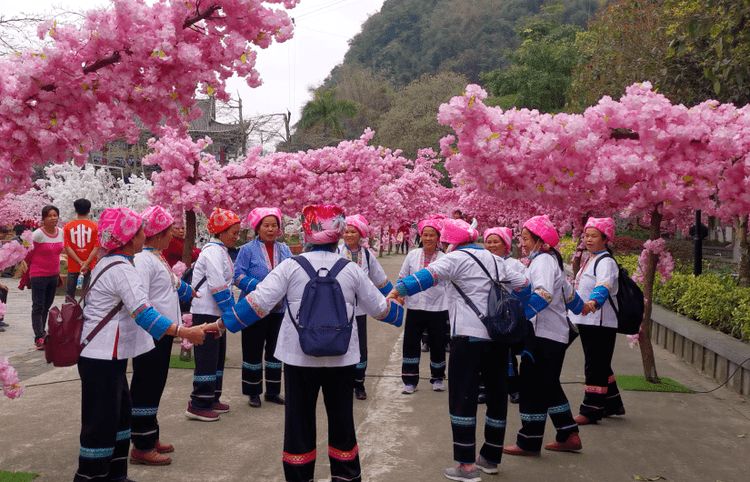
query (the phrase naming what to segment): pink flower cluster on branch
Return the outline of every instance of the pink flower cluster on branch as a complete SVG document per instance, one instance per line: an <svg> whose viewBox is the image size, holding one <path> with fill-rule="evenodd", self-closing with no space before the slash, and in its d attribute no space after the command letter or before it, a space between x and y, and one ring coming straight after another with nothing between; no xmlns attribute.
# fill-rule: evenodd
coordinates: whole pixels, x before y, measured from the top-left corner
<svg viewBox="0 0 750 482"><path fill-rule="evenodd" d="M5 396L11 399L16 399L23 393L24 389L23 385L21 385L16 371L9 363L7 357L0 357L0 381L2 385L3 392Z"/></svg>
<svg viewBox="0 0 750 482"><path fill-rule="evenodd" d="M141 1L114 0L112 10L89 10L81 25L59 24L54 21L45 22L38 28L39 38L52 40L41 52L25 52L0 61L0 172L0 193L9 192L15 187L28 188L33 165L50 161L61 163L71 158L82 163L88 152L122 136L133 144L141 133L135 116L151 131L163 135L160 124L185 133L188 121L201 114L194 106L196 90L227 100L225 81L234 74L246 78L251 88L260 85L261 81L255 66L257 49L292 38L293 26L286 12L268 6L282 4L287 9L293 8L299 0L211 0L159 2L149 5Z"/></svg>
<svg viewBox="0 0 750 482"><path fill-rule="evenodd" d="M674 269L674 263L672 255L666 248L666 241L662 238L654 240L649 240L644 243L644 248L639 257L639 265L636 272L633 276L633 279L638 282L643 283L649 254L651 252L658 256L658 262L656 268L661 276L661 282L665 283L672 277L672 273Z"/></svg>

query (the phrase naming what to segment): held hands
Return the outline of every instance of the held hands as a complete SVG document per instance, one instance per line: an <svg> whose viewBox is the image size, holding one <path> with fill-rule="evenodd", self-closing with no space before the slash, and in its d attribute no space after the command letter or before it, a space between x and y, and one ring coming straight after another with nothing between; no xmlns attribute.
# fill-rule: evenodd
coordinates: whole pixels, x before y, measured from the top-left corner
<svg viewBox="0 0 750 482"><path fill-rule="evenodd" d="M405 300L404 298L400 296L399 292L394 288L389 293L386 297L386 300L392 300L402 306L404 305Z"/></svg>
<svg viewBox="0 0 750 482"><path fill-rule="evenodd" d="M581 315L587 315L588 313L592 313L596 312L597 308L597 304L596 301L592 300L588 300L588 301L584 303L583 308L581 312Z"/></svg>
<svg viewBox="0 0 750 482"><path fill-rule="evenodd" d="M194 298L201 298L201 297L195 289L191 286L190 285L191 292L191 296Z"/></svg>
<svg viewBox="0 0 750 482"><path fill-rule="evenodd" d="M197 326L201 329L206 333L212 333L215 338L220 338L226 330L226 328L219 325L220 319L215 322L211 323L207 323Z"/></svg>
<svg viewBox="0 0 750 482"><path fill-rule="evenodd" d="M201 326L190 327L186 328L184 326L180 328L180 333L181 337L187 339L191 343L195 345L201 345L203 342L205 337L205 333Z"/></svg>

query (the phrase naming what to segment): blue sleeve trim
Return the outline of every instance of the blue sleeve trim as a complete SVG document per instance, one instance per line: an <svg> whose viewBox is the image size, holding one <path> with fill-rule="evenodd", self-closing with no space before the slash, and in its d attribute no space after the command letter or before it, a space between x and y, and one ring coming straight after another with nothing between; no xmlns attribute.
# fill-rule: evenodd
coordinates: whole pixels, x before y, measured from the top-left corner
<svg viewBox="0 0 750 482"><path fill-rule="evenodd" d="M192 297L192 288L184 280L180 280L180 286L177 291L178 297L181 302L185 302L189 301Z"/></svg>
<svg viewBox="0 0 750 482"><path fill-rule="evenodd" d="M395 287L399 294L399 296L403 297L408 296L408 292L403 279L402 279L397 282L397 283Z"/></svg>
<svg viewBox="0 0 750 482"><path fill-rule="evenodd" d="M543 298L536 293L532 293L530 296L528 305L526 305L525 310L526 315L529 319L535 316L540 312L547 307L549 303Z"/></svg>
<svg viewBox="0 0 750 482"><path fill-rule="evenodd" d="M223 313L221 317L224 324L228 331L235 333L251 325L260 318L255 310L251 306L245 297L243 298L228 310Z"/></svg>
<svg viewBox="0 0 750 482"><path fill-rule="evenodd" d="M211 294L222 311L227 311L231 309L235 304L233 295L229 289L224 289Z"/></svg>
<svg viewBox="0 0 750 482"><path fill-rule="evenodd" d="M404 278L397 283L397 287L401 296L409 295L413 295L423 291L431 287L436 283L432 273L427 268L420 270L413 275ZM406 292L402 294L402 290L398 286L403 284L403 289Z"/></svg>
<svg viewBox="0 0 750 482"><path fill-rule="evenodd" d="M601 306L607 301L610 293L610 291L606 286L602 285L597 285L594 289L589 299L594 300Z"/></svg>
<svg viewBox="0 0 750 482"><path fill-rule="evenodd" d="M580 297L577 292L574 292L574 298L566 304L567 309L571 311L577 315L581 313L584 303Z"/></svg>
<svg viewBox="0 0 750 482"><path fill-rule="evenodd" d="M249 294L250 292L254 291L259 283L259 279L241 274L237 274L235 277L235 283L240 289L243 293L243 295Z"/></svg>
<svg viewBox="0 0 750 482"><path fill-rule="evenodd" d="M380 292L385 296L387 296L393 288L393 286L391 282L387 280L387 284L379 289Z"/></svg>
<svg viewBox="0 0 750 482"><path fill-rule="evenodd" d="M155 339L160 340L170 326L171 326L172 322L157 312L154 308L150 306L139 312L135 317L135 322Z"/></svg>
<svg viewBox="0 0 750 482"><path fill-rule="evenodd" d="M531 295L531 285L527 283L523 288L511 291L511 295L515 297L524 303L527 303L529 298Z"/></svg>
<svg viewBox="0 0 750 482"><path fill-rule="evenodd" d="M404 314L404 310L402 306L392 300L388 300L389 302L388 310L384 314L377 317L380 321L386 323L391 324L397 327L401 327L402 325Z"/></svg>

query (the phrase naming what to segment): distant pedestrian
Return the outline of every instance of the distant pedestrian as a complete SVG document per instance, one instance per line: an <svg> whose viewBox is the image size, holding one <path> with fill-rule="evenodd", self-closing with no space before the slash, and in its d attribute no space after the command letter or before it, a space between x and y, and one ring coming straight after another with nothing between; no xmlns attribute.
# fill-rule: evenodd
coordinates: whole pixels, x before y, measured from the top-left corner
<svg viewBox="0 0 750 482"><path fill-rule="evenodd" d="M78 218L65 224L63 231L65 239L64 243L68 261L67 263L68 269L66 285L66 296L75 297L78 279L83 274L82 289L86 289L90 280L90 274L95 266L99 249L97 225L88 218L91 207L91 201L82 198L74 201L74 208Z"/></svg>
<svg viewBox="0 0 750 482"><path fill-rule="evenodd" d="M32 306L31 317L36 349L44 350L45 328L49 310L52 305L57 288L60 283L60 255L64 247L63 229L58 228L59 214L59 209L51 204L42 208L42 227L33 231L33 247L30 256L28 271L29 279L32 292Z"/></svg>

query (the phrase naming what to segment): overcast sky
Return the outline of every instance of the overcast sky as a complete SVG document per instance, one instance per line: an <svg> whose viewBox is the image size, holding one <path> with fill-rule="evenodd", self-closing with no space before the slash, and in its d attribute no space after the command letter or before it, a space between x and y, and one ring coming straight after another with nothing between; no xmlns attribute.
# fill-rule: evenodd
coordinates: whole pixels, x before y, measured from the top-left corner
<svg viewBox="0 0 750 482"><path fill-rule="evenodd" d="M263 81L262 87L252 89L241 79L232 79L227 89L234 99L238 90L243 100L243 109L245 116L260 114L285 113L288 109L292 114L292 123L298 122L300 109L311 98L307 87L320 85L333 67L342 62L348 47L348 41L361 30L361 24L371 15L379 11L385 0L301 0L296 8L289 11L289 15L295 19L295 31L294 38L282 44L274 44L270 48L259 51L256 67ZM104 0L1 0L0 12L8 18L17 12L33 13L49 11L53 5L61 5L69 10L89 9L110 3Z"/></svg>

